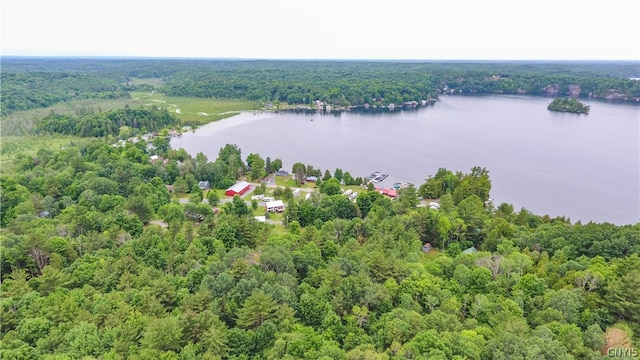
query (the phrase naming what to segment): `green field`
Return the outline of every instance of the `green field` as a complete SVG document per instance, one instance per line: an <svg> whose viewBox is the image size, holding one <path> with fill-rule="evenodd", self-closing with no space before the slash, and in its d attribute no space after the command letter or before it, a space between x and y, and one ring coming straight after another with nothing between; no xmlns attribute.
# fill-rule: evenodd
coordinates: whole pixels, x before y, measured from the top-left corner
<svg viewBox="0 0 640 360"><path fill-rule="evenodd" d="M187 98L183 97L171 97L160 93L138 92L132 92L131 94L136 103L142 105L155 105L166 108L180 119L183 123L200 125L232 116L241 111L256 110L260 108L260 104L256 102L244 100L224 99Z"/></svg>

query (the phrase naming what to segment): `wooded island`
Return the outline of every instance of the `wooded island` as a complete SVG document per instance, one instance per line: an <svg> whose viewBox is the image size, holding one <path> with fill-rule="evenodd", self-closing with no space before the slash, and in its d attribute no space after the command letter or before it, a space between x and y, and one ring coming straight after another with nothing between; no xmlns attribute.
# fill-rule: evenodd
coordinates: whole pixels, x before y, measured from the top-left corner
<svg viewBox="0 0 640 360"><path fill-rule="evenodd" d="M582 114L588 114L590 110L590 106L584 104L577 99L561 98L557 97L548 106L548 110L562 112L566 112Z"/></svg>

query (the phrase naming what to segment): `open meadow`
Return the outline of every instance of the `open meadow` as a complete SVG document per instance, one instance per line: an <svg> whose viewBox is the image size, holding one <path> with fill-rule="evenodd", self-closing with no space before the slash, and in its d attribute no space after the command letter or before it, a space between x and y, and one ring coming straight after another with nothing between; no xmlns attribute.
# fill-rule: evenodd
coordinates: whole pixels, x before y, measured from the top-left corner
<svg viewBox="0 0 640 360"><path fill-rule="evenodd" d="M200 125L226 118L234 115L241 111L256 110L260 108L260 104L254 101L230 99L211 99L201 98L175 97L167 96L161 93L153 92L132 92L131 95L136 104L149 106L154 105L167 108L169 112L175 115L185 124L196 125Z"/></svg>

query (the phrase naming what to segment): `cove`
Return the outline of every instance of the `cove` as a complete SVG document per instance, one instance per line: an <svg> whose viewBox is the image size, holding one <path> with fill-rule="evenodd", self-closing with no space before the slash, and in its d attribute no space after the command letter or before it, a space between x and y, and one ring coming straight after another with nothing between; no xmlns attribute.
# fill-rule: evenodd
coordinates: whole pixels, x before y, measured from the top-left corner
<svg viewBox="0 0 640 360"><path fill-rule="evenodd" d="M228 143L239 145L244 161L250 153L258 153L263 157L282 158L284 169L290 171L294 162L302 162L332 173L337 167L350 172L353 177L365 177L375 170L390 174L383 184L387 186L396 181L411 182L418 186L441 167L456 171L468 172L474 165L487 168L492 181L491 196L497 204L504 202L513 204L517 212L523 207L539 215L566 216L573 222L608 222L620 225L637 223L640 219L640 107L599 101L583 101L592 108L589 115L553 112L546 109L551 98L526 96L491 95L487 96L443 96L436 104L409 110L332 112L249 112L206 125L171 140L172 148L183 148L193 156L202 151L212 162L217 156L219 149Z"/></svg>

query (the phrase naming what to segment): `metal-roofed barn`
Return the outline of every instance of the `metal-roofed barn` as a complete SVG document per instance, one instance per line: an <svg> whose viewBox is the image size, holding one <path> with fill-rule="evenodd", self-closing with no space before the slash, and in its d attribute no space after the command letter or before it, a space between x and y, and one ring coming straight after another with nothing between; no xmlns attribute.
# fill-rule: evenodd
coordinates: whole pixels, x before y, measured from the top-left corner
<svg viewBox="0 0 640 360"><path fill-rule="evenodd" d="M225 191L225 195L230 196L241 195L248 191L250 187L249 183L245 181L240 181L235 184L231 187L229 188Z"/></svg>

